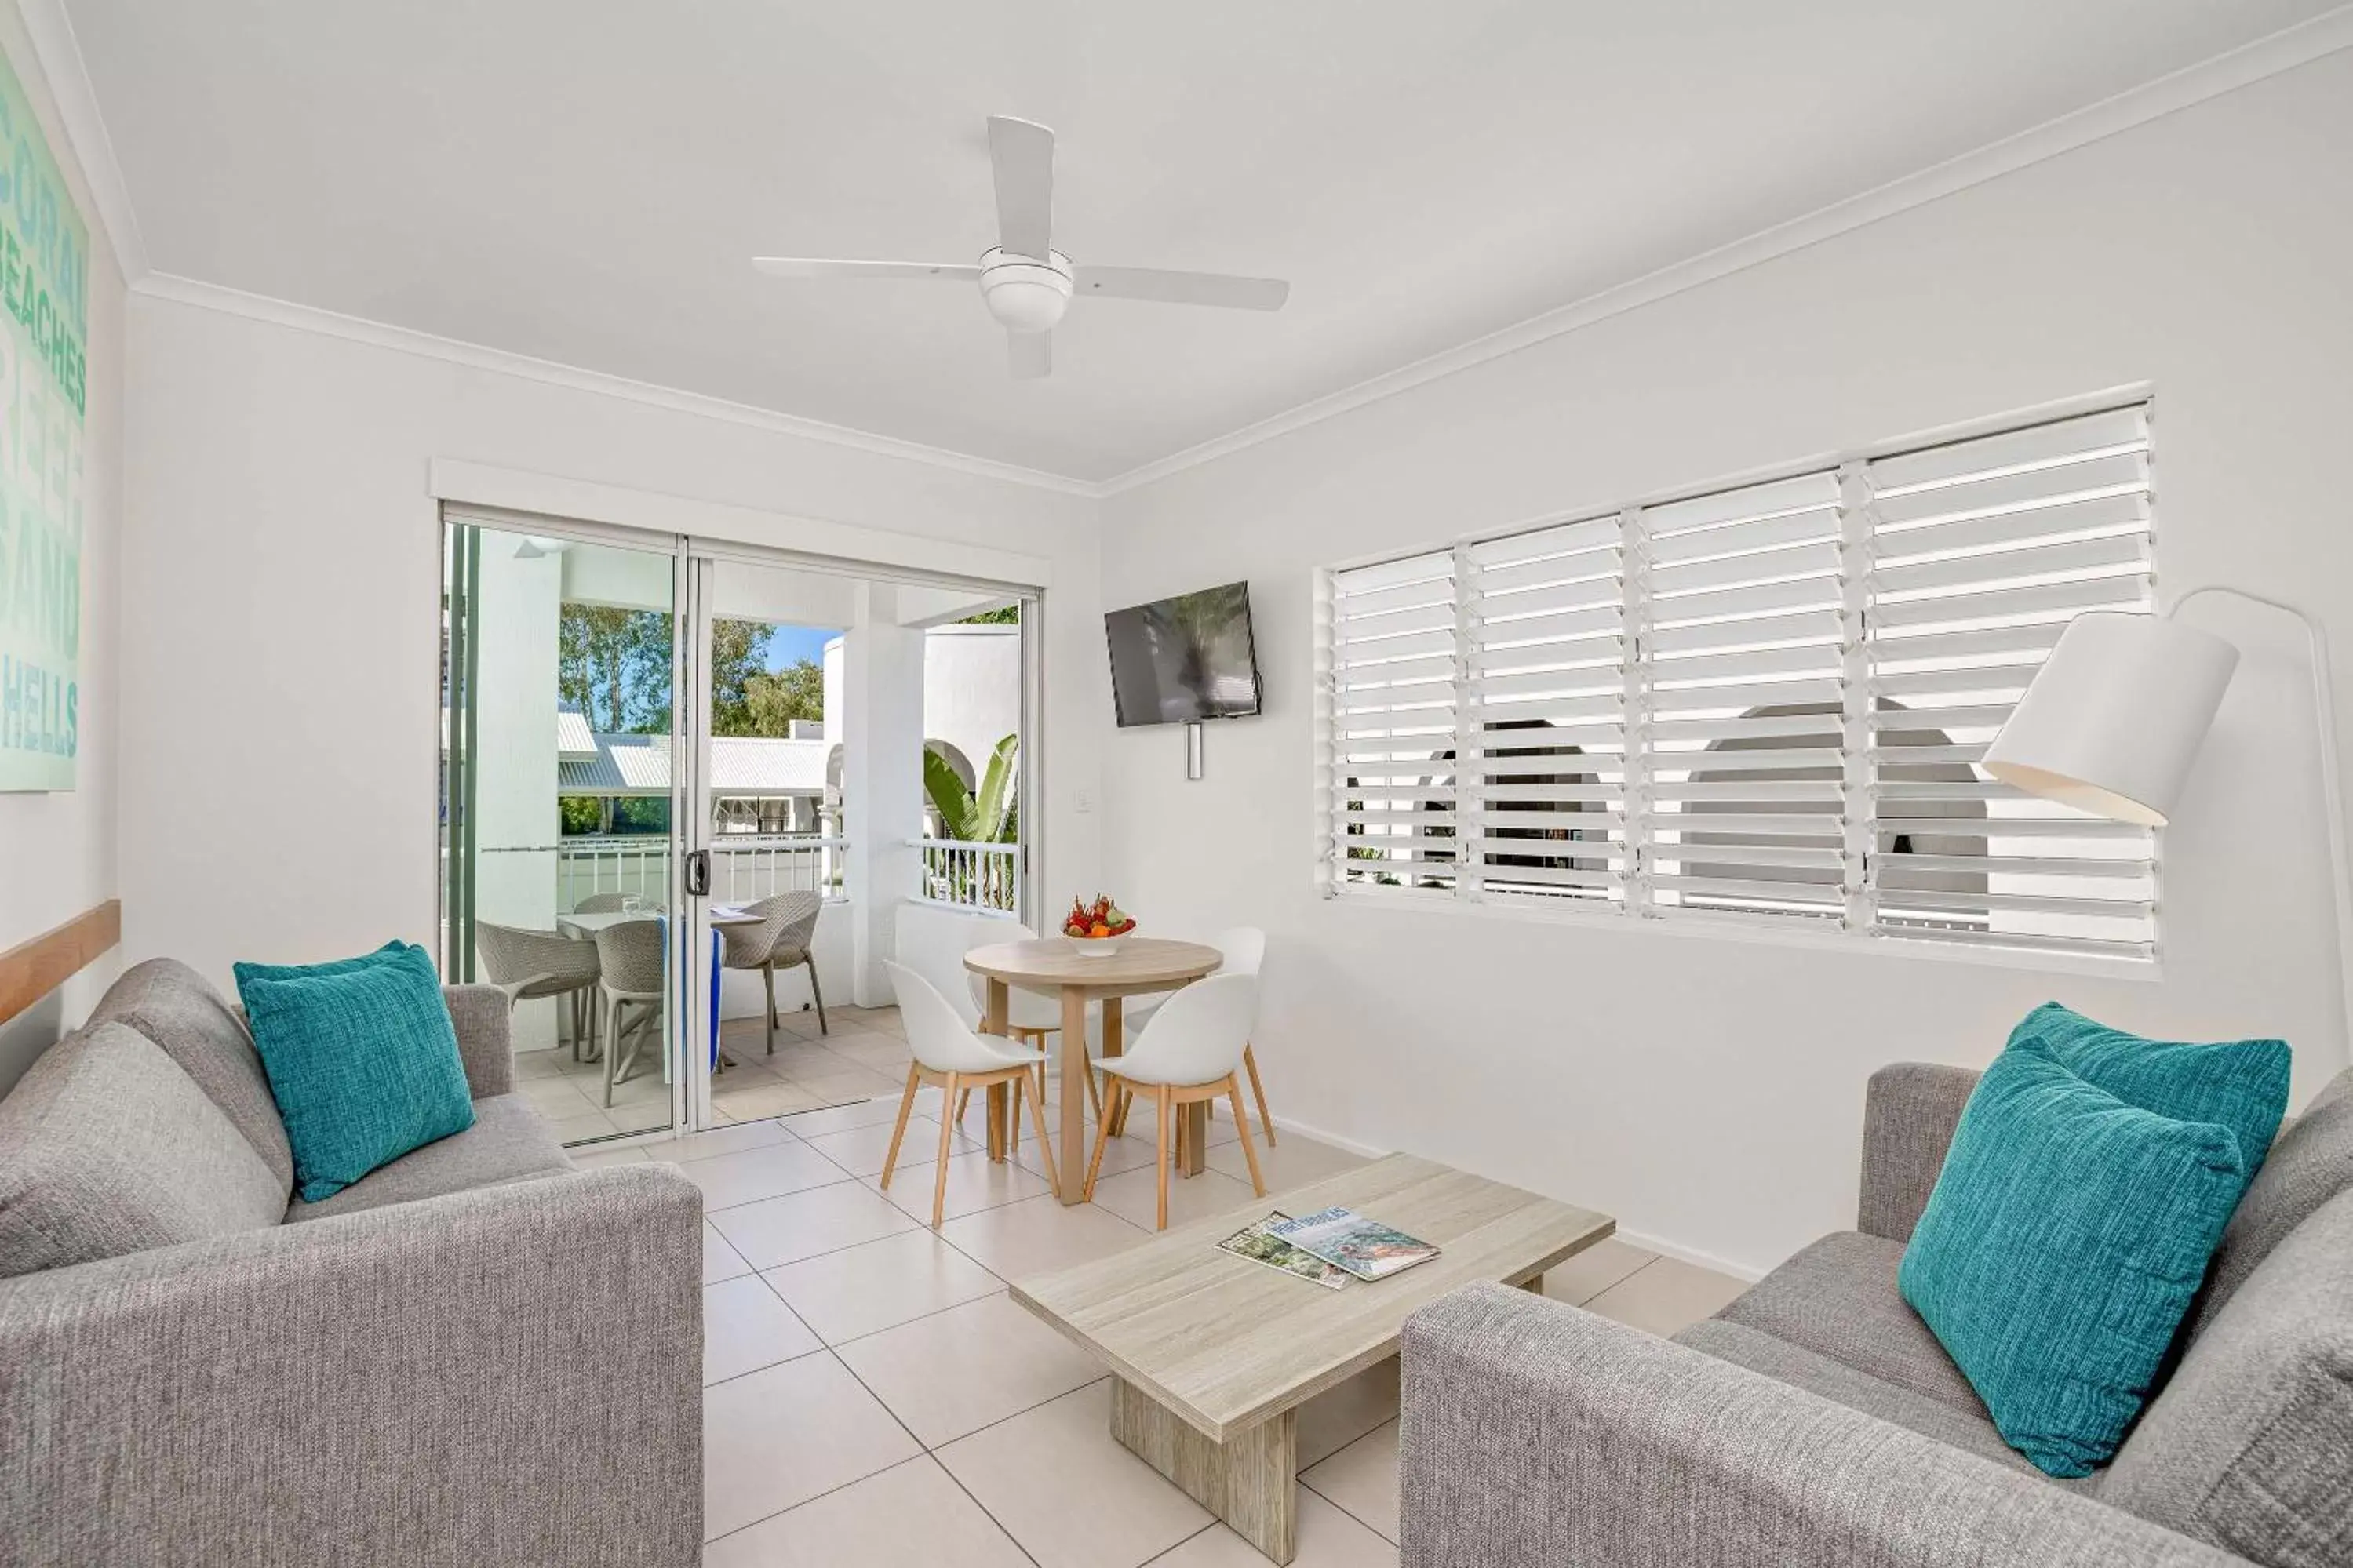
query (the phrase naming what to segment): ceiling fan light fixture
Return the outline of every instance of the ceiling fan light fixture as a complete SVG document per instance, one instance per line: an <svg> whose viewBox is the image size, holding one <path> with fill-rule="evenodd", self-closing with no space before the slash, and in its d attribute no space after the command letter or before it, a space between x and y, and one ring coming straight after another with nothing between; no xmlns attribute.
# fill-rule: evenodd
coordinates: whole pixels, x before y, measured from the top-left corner
<svg viewBox="0 0 2353 1568"><path fill-rule="evenodd" d="M980 286L986 304L995 319L1010 331L1030 333L1049 331L1060 321L1073 291L1073 273L1068 257L1052 251L1045 261L1009 253L994 247L981 257Z"/></svg>

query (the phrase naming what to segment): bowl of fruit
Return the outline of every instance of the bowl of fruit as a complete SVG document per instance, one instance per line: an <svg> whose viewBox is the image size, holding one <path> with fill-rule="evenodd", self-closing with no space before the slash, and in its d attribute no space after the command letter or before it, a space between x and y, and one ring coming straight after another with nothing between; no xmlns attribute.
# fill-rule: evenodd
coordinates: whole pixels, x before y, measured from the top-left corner
<svg viewBox="0 0 2353 1568"><path fill-rule="evenodd" d="M1118 908L1109 897L1099 894L1093 900L1077 900L1062 923L1061 931L1079 953L1098 957L1109 957L1135 926L1135 921Z"/></svg>

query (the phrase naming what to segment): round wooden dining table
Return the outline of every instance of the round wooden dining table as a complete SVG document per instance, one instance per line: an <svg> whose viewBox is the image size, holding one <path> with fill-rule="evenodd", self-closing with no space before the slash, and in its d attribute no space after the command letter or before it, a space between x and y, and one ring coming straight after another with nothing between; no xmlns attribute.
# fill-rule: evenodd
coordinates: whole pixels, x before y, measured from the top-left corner
<svg viewBox="0 0 2353 1568"><path fill-rule="evenodd" d="M1066 1205L1082 1202L1085 1169L1091 1153L1084 1126L1088 1062L1085 1019L1090 1003L1101 1004L1103 1054L1109 1058L1122 1054L1122 1005L1127 996L1173 991L1218 970L1223 960L1218 948L1166 939L1129 936L1103 956L1079 952L1068 939L1057 936L983 946L965 953L966 970L987 980L984 1031L1005 1035L1011 988L1060 997L1062 1042L1058 1125L1050 1135L1053 1137L1060 1200ZM1185 1107L1184 1174L1198 1173L1206 1146L1208 1103L1198 1100ZM987 1146L992 1160L1006 1157L1008 1094L1005 1085L987 1089Z"/></svg>

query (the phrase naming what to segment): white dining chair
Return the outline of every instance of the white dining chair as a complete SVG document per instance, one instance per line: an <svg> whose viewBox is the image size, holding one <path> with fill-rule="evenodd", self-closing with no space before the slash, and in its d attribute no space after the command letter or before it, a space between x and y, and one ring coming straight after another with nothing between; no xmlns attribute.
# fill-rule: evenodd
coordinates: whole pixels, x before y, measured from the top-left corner
<svg viewBox="0 0 2353 1568"><path fill-rule="evenodd" d="M1252 975L1216 973L1176 991L1156 1010L1130 1049L1119 1057L1097 1058L1096 1064L1105 1074L1107 1101L1114 1112L1098 1118L1098 1134L1084 1184L1084 1195L1091 1200L1116 1111L1140 1090L1149 1090L1156 1109L1157 1228L1166 1229L1173 1111L1182 1105L1225 1097L1232 1108L1256 1195L1267 1194L1244 1110L1238 1077L1256 1008L1257 979Z"/></svg>
<svg viewBox="0 0 2353 1568"><path fill-rule="evenodd" d="M1224 959L1217 973L1220 975L1240 974L1255 977L1261 976L1266 946L1265 933L1258 928L1239 927L1221 931L1212 942ZM1270 1148L1276 1146L1277 1137L1252 1046L1245 1046L1242 1063L1259 1114L1261 1131ZM1131 1001L1128 1011L1129 1020L1139 1027L1149 1020L1170 994ZM1256 1019L1253 1016L1251 1034L1256 1035Z"/></svg>
<svg viewBox="0 0 2353 1568"><path fill-rule="evenodd" d="M1018 1093L1029 1098L1038 1128L1046 1127L1045 1110L1035 1074L1045 1054L1013 1045L1000 1037L976 1033L935 986L907 966L885 961L897 1000L912 1060L881 1180L887 1192L918 1089L927 1084L942 1089L941 1126L931 1226L936 1231L944 1217L945 1181L954 1128L950 1109L961 1090L1018 1083ZM1050 1184L1060 1188L1050 1144L1041 1132L1039 1145Z"/></svg>
<svg viewBox="0 0 2353 1568"><path fill-rule="evenodd" d="M1060 1032L1062 1020L1060 998L1008 986L1007 1031L1011 1039L1050 1055L1048 1037ZM975 1007L971 1017L976 1026L986 1016L988 984L983 976L966 972L964 976ZM997 931L980 931L972 944L976 947L996 942L1037 940L1037 931L1025 925L1014 925L1011 937ZM1089 1097L1099 1119L1103 1111L1096 1080L1091 1073L1085 1078ZM970 1090L960 1095L954 1111L960 1125L968 1105ZM1039 1067L1040 1091L1047 1086L1050 1066ZM1018 1146L1019 1115L1015 1108L1013 1137Z"/></svg>

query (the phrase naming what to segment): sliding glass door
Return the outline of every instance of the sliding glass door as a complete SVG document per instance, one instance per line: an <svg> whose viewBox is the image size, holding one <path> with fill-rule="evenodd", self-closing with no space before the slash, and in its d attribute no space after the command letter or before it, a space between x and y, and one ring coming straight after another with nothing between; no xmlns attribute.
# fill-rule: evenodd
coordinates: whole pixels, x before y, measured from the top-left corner
<svg viewBox="0 0 2353 1568"><path fill-rule="evenodd" d="M687 1001L679 984L685 779L678 766L693 648L680 634L683 558L681 551L453 519L445 528L443 703L441 963L446 978L497 984L511 993L517 1083L567 1144L660 1130L679 1124L691 1086L674 1046Z"/></svg>
<svg viewBox="0 0 2353 1568"><path fill-rule="evenodd" d="M440 958L447 978L501 984L512 995L517 1084L569 1144L764 1119L899 1091L905 1069L884 963L905 940L934 948L1001 934L1031 911L1038 690L1035 597L1016 587L888 574L859 563L531 517L452 510L445 521Z"/></svg>

